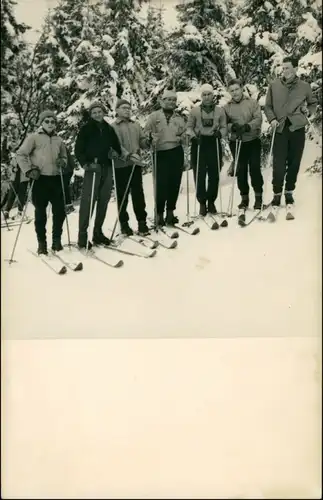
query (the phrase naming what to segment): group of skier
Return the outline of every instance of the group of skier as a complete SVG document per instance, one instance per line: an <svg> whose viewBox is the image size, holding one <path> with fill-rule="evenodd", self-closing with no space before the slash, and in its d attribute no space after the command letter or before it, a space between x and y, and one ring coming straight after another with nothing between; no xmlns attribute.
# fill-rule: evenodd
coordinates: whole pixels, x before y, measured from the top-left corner
<svg viewBox="0 0 323 500"><path fill-rule="evenodd" d="M157 226L172 226L179 221L174 213L179 195L183 169L193 167L200 217L217 213L216 203L223 160L222 141L228 139L234 162L234 168L241 197L240 210L249 207L249 172L255 196L254 210L260 210L263 206L263 179L261 169L261 141L262 113L258 101L244 95L242 83L236 78L227 83L232 100L223 107L214 104L214 88L207 83L201 86L201 103L191 109L187 122L176 110L177 96L174 90L165 90L160 99L161 108L151 113L143 130L138 121L131 119L131 104L125 99L119 100L116 107L116 118L111 125L104 120L105 109L102 103L94 102L89 109L89 120L79 130L75 144L75 157L84 170L84 178L79 212L78 245L80 249L92 247L88 234L89 223L96 203L96 213L91 243L109 245L111 240L102 231L112 190L115 186L121 232L128 236L133 234L133 230L129 225L127 206L130 192L138 227L138 235L149 235L145 198L143 187L141 150L146 149L152 151L156 222ZM66 214L66 205L70 205L68 186L74 167L72 158L63 141L57 134L57 118L53 111L45 111L40 115L38 131L28 136L16 152L15 159L20 177L29 181L35 212L35 227L38 243L38 254L47 254L46 222L48 202L52 205L53 222L52 249L57 252L62 249L61 235ZM287 56L283 61L283 75L269 84L264 111L273 132L273 206L280 206L284 186L286 204L294 204L293 194L305 144L305 127L308 123L308 116L316 111L317 102L309 84L297 77L297 61ZM185 147L190 147L191 165L185 165L184 153Z"/></svg>

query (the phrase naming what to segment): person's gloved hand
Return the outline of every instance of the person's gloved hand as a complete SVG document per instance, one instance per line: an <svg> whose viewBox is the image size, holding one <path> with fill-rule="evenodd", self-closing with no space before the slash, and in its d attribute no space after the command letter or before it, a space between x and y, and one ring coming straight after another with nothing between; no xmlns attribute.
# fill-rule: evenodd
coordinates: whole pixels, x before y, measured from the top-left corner
<svg viewBox="0 0 323 500"><path fill-rule="evenodd" d="M119 157L118 153L111 148L110 149L108 154L108 158L112 160L115 160L119 158Z"/></svg>
<svg viewBox="0 0 323 500"><path fill-rule="evenodd" d="M221 133L219 129L215 129L213 133L213 136L218 139L221 139L222 137Z"/></svg>
<svg viewBox="0 0 323 500"><path fill-rule="evenodd" d="M308 117L310 113L306 105L302 105L300 109L301 113Z"/></svg>
<svg viewBox="0 0 323 500"><path fill-rule="evenodd" d="M56 164L59 169L63 169L66 168L67 164L66 160L60 157L56 160Z"/></svg>
<svg viewBox="0 0 323 500"><path fill-rule="evenodd" d="M35 181L39 179L40 175L40 171L39 168L35 167L31 168L26 174L26 177L30 179Z"/></svg>
<svg viewBox="0 0 323 500"><path fill-rule="evenodd" d="M251 128L249 124L244 124L241 128L241 129L243 133L248 132L250 132Z"/></svg>
<svg viewBox="0 0 323 500"><path fill-rule="evenodd" d="M133 153L129 156L128 160L130 160L133 164L138 166L145 167L147 165L141 158L137 153Z"/></svg>
<svg viewBox="0 0 323 500"><path fill-rule="evenodd" d="M92 163L88 163L83 166L84 170L88 172L99 173L100 173L101 169L101 165L97 163L93 162Z"/></svg>
<svg viewBox="0 0 323 500"><path fill-rule="evenodd" d="M275 128L279 126L279 121L275 119L274 119L270 122L270 127L273 129L277 129Z"/></svg>
<svg viewBox="0 0 323 500"><path fill-rule="evenodd" d="M234 133L235 133L240 129L240 125L236 124L238 123L233 123L231 127L231 131Z"/></svg>

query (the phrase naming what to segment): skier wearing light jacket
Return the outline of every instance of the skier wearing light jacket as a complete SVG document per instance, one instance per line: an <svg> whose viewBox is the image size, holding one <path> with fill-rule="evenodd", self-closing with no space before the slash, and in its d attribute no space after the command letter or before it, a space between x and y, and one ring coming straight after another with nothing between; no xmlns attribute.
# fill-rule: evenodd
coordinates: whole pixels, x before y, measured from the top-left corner
<svg viewBox="0 0 323 500"><path fill-rule="evenodd" d="M151 139L153 146L157 153L156 178L157 204L157 223L159 226L168 225L173 225L178 222L178 218L174 214L180 189L181 182L184 163L184 152L182 144L183 135L185 131L186 125L184 120L175 110L177 103L177 95L175 91L167 90L163 94L160 103L162 109L154 112L149 115L145 128L145 132ZM164 219L164 214L166 206L166 219Z"/></svg>
<svg viewBox="0 0 323 500"><path fill-rule="evenodd" d="M131 105L127 100L122 99L118 101L116 109L117 117L112 126L116 132L121 144L124 160L118 159L114 160L115 169L117 197L119 206L119 219L122 233L129 236L133 235L133 231L129 225L129 216L127 212L127 208L129 193L131 190L131 195L133 207L138 223L138 233L142 235L150 234L146 222L147 216L145 198L143 188L142 169L143 163L139 156L140 149L148 148L148 142L139 122L135 121L131 119ZM132 174L132 177L127 194L126 189ZM120 211L120 204L124 198L124 202Z"/></svg>
<svg viewBox="0 0 323 500"><path fill-rule="evenodd" d="M261 209L262 205L263 181L261 170L261 142L260 138L262 121L261 109L259 103L253 99L243 95L243 89L241 81L237 79L233 79L228 84L228 90L232 99L224 107L228 122L229 140L230 148L233 156L235 159L237 139L241 141L241 145L237 168L237 182L241 197L240 209L246 209L249 205L249 194L248 171L250 172L251 183L255 194L255 198L254 209Z"/></svg>
<svg viewBox="0 0 323 500"><path fill-rule="evenodd" d="M285 199L286 205L294 204L293 192L295 188L305 143L305 127L308 123L307 115L314 113L317 106L317 100L313 95L309 83L301 80L296 76L298 62L293 57L287 57L283 59L283 77L275 80L269 86L266 97L266 102L264 110L266 116L272 127L276 129L273 150L273 195L272 206L280 206L282 193L285 180Z"/></svg>
<svg viewBox="0 0 323 500"><path fill-rule="evenodd" d="M63 225L65 217L65 210L63 193L60 175L62 169L66 168L67 162L67 154L65 145L62 139L56 135L56 116L54 112L47 110L41 113L39 119L40 129L35 133L29 135L18 150L16 156L17 162L22 172L30 179L34 182L32 193L32 201L35 207L35 228L38 241L38 254L47 254L46 227L47 216L46 211L49 202L51 203L53 216L52 243L52 250L57 251L62 250L61 238Z"/></svg>
<svg viewBox="0 0 323 500"><path fill-rule="evenodd" d="M191 153L191 161L193 168L194 176L197 187L197 199L200 204L200 215L205 216L208 212L215 215L217 212L215 205L218 193L219 181L219 175L222 165L222 154L221 139L226 138L227 132L227 125L225 111L220 107L215 105L214 100L214 90L212 86L208 84L204 84L201 88L201 93L202 103L192 109L188 118L186 135L192 140ZM196 178L197 170L197 159L198 145L200 146L198 172L198 178ZM208 185L206 189L206 177L208 177Z"/></svg>

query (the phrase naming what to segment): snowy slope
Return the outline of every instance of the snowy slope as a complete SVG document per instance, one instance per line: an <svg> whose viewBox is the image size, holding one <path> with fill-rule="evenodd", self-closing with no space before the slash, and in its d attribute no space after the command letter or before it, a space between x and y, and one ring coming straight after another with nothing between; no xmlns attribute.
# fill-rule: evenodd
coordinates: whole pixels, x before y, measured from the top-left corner
<svg viewBox="0 0 323 500"><path fill-rule="evenodd" d="M126 263L122 269L110 269L83 256L84 272L57 276L26 251L26 247L34 249L36 244L33 225L23 227L16 255L18 262L10 267L3 265L3 315L5 328L4 335L10 338L26 338L145 337L178 337L213 336L220 337L302 335L314 335L318 326L317 310L319 298L318 268L321 248L320 244L321 222L320 212L321 186L317 177L310 178L304 171L315 152L308 143L305 153L296 196L297 203L296 220L292 222L284 221L284 210L275 226L257 221L247 229L238 228L236 218L230 219L228 228L212 232L202 224L200 235L193 237L180 233L178 249L174 250L160 249L152 260L119 255ZM2 258L9 257L16 231L7 232L2 228ZM184 221L186 211L185 182L184 178L177 213ZM146 198L152 215L152 179L148 174L145 178ZM226 209L231 179L223 172L223 200ZM115 203L110 203L105 229L112 228L116 213ZM73 241L77 235L77 215L71 215L69 219ZM267 172L267 199L271 197L271 172ZM194 194L191 188L190 203L193 210ZM118 254L107 251L107 255L115 258ZM240 198L236 190L235 206Z"/></svg>

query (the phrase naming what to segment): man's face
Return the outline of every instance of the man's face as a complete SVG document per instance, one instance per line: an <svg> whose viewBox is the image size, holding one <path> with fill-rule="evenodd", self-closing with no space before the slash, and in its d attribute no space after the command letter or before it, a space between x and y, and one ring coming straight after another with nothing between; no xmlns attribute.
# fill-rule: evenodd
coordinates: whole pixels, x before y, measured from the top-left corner
<svg viewBox="0 0 323 500"><path fill-rule="evenodd" d="M213 102L214 95L212 91L204 91L201 96L202 98L202 103L205 104L212 104Z"/></svg>
<svg viewBox="0 0 323 500"><path fill-rule="evenodd" d="M127 104L122 104L118 109L118 116L123 119L129 119L131 114L131 107Z"/></svg>
<svg viewBox="0 0 323 500"><path fill-rule="evenodd" d="M50 134L53 133L56 128L56 120L52 117L48 117L44 119L42 123L42 126L46 133Z"/></svg>
<svg viewBox="0 0 323 500"><path fill-rule="evenodd" d="M291 62L283 62L282 71L283 76L287 81L293 79L296 75L296 68L294 68Z"/></svg>
<svg viewBox="0 0 323 500"><path fill-rule="evenodd" d="M176 107L177 102L177 98L174 94L174 96L166 97L162 99L161 104L163 109L168 110L174 110Z"/></svg>
<svg viewBox="0 0 323 500"><path fill-rule="evenodd" d="M239 102L241 99L243 95L243 91L242 87L238 84L232 84L228 89L231 96L234 101Z"/></svg>
<svg viewBox="0 0 323 500"><path fill-rule="evenodd" d="M104 113L101 107L96 107L92 109L90 115L92 119L98 122L102 122L104 117Z"/></svg>

